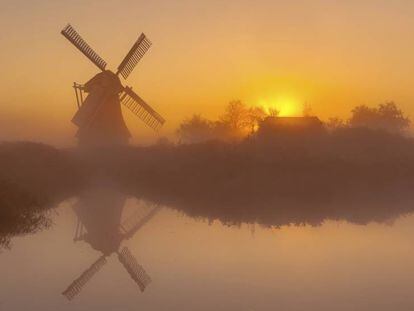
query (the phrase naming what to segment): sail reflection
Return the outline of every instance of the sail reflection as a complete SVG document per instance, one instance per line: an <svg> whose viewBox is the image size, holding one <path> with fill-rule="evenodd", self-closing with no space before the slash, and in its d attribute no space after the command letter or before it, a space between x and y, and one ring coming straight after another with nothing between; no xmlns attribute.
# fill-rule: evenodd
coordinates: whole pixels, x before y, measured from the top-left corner
<svg viewBox="0 0 414 311"><path fill-rule="evenodd" d="M119 261L126 271L142 292L144 291L151 281L150 277L128 248L122 245L123 242L131 238L160 211L160 207L154 205L143 208L139 208L130 216L122 221L122 214L126 201L126 195L110 186L101 184L90 189L79 197L78 201L73 207L77 217L77 222L74 239L74 242L83 242L87 243L94 249L98 251L102 254L91 266L81 273L62 293L69 301L77 296L88 282L100 271L107 261L106 259L114 254L116 254Z"/></svg>

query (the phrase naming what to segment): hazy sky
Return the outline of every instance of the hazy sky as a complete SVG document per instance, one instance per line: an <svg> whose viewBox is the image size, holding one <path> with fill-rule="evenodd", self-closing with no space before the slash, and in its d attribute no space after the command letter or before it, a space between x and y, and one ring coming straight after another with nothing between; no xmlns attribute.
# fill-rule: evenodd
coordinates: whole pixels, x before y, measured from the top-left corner
<svg viewBox="0 0 414 311"><path fill-rule="evenodd" d="M389 100L395 100L409 116L414 116L414 95L411 78L414 72L414 2L410 0L292 0L288 1L266 0L209 1L165 0L148 1L82 0L61 1L53 0L8 1L0 0L0 63L3 73L0 79L0 139L28 139L59 143L72 143L76 128L69 122L76 109L74 94L71 85L74 81L84 83L97 72L97 68L58 33L69 21L93 48L108 62L108 68L115 69L141 32L145 32L153 42L153 46L126 82L167 119L168 123L159 135L170 135L180 120L196 112L215 119L229 100L238 98L251 105L261 104L297 107L291 113L299 113L304 102L311 104L314 112L324 119L333 116L346 117L352 107L358 104L372 105ZM135 142L146 141L157 137L129 112L124 111Z"/></svg>

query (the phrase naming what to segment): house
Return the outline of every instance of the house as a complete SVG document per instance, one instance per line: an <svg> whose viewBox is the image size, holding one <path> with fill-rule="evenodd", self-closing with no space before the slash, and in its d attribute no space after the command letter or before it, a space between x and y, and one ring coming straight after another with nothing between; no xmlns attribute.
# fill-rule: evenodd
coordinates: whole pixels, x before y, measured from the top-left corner
<svg viewBox="0 0 414 311"><path fill-rule="evenodd" d="M308 135L321 134L327 132L323 124L318 117L314 116L305 116L303 117L267 117L259 124L259 128L257 134L260 136L266 136L274 134L303 134Z"/></svg>

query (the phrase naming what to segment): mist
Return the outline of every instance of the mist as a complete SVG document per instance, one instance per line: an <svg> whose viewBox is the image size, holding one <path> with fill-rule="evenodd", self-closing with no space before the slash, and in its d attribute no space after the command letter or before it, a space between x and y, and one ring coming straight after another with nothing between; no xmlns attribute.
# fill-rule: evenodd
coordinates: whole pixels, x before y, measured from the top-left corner
<svg viewBox="0 0 414 311"><path fill-rule="evenodd" d="M375 222L389 222L412 212L413 198L411 187L414 176L414 167L411 160L414 155L414 141L400 134L365 128L338 128L329 132L290 132L274 135L259 132L238 142L211 141L189 144L173 144L165 141L149 147L102 147L98 149L57 149L47 145L27 142L15 143L4 143L0 145L0 179L2 183L2 218L5 223L19 223L19 214L24 213L33 217L35 226L45 224L37 217L65 200L82 195L97 183L110 182L111 187L129 197L134 197L179 211L189 216L210 221L218 220L225 224L238 225L245 223L274 227L289 225L309 224L315 226L323 224L327 220L337 220L360 224ZM20 229L16 234L26 232ZM17 211L14 206L21 206Z"/></svg>
<svg viewBox="0 0 414 311"><path fill-rule="evenodd" d="M0 89L0 310L39 310L223 310L312 310L412 311L414 302L410 289L414 279L414 193L414 152L412 72L413 65L414 3L407 1L258 0L198 1L157 0L153 1L13 1L2 2L0 13L0 66L3 72Z"/></svg>

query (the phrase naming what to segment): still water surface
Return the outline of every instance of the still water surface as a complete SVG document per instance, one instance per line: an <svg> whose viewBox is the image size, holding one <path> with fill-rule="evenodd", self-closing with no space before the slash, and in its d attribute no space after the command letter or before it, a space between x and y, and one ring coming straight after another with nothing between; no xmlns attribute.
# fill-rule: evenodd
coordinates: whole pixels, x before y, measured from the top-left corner
<svg viewBox="0 0 414 311"><path fill-rule="evenodd" d="M320 226L283 226L279 228L264 228L257 225L226 226L218 222L209 223L202 219L194 219L165 207L147 219L131 237L120 242L120 249L126 247L151 281L142 291L119 260L116 252L108 255L105 264L91 277L71 300L62 295L63 291L103 254L100 250L113 243L113 229L118 223L105 222L106 212L97 211L83 219L95 234L106 232L99 241L95 239L74 241L79 215L75 211L80 202L74 199L64 202L51 212L53 226L36 234L13 238L11 250L2 250L0 254L0 310L210 310L414 310L414 304L414 216L401 217L391 224L354 225L345 222L327 221ZM142 220L155 207L135 199L126 199L120 222L127 224L129 219L139 214ZM83 233L89 230L83 227Z"/></svg>

